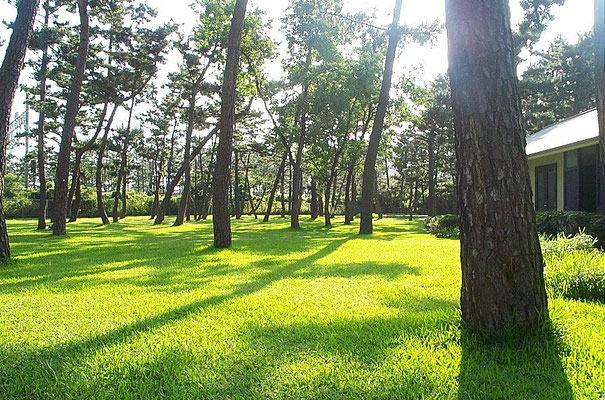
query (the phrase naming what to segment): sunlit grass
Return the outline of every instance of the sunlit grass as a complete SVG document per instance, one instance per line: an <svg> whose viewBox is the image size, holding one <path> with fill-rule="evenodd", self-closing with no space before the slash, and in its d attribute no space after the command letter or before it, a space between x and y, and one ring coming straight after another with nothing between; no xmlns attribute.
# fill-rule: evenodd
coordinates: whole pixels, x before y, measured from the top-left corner
<svg viewBox="0 0 605 400"><path fill-rule="evenodd" d="M374 237L358 237L355 226L345 227L338 218L333 229L322 228L321 222L304 221L303 230L293 232L283 218L264 224L250 218L233 222L235 247L231 250L211 249L211 221L191 223L174 229L168 224L154 228L147 218L128 218L118 224L102 227L97 220L83 220L69 227L68 237L59 238L35 231L35 221L9 221L14 260L0 271L0 399L77 398L113 399L182 398L541 398L598 398L605 395L605 305L557 299L550 302L555 334L540 334L522 341L511 338L488 340L460 331L458 302L460 278L458 241L424 235L422 223L391 219L378 220Z"/></svg>

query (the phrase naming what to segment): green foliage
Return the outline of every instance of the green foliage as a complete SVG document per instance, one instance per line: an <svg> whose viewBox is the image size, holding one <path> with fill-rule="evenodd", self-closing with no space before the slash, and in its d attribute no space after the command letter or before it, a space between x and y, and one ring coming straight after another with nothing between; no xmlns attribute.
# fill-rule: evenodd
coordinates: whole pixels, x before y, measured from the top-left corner
<svg viewBox="0 0 605 400"><path fill-rule="evenodd" d="M574 236L558 235L553 239L542 237L542 248L546 266L545 271L545 278L547 287L553 295L567 298L605 302L605 253L595 248L596 240L589 235L582 232Z"/></svg>
<svg viewBox="0 0 605 400"><path fill-rule="evenodd" d="M535 133L546 126L577 114L594 106L595 102L594 77L594 47L592 34L583 34L577 44L572 44L563 38L559 36L545 52L537 53L539 60L529 66L523 74L519 84L526 126L528 133Z"/></svg>
<svg viewBox="0 0 605 400"><path fill-rule="evenodd" d="M459 235L459 216L451 214L446 214L433 217L428 217L425 221L425 227L428 232L438 237L443 238L457 238Z"/></svg>
<svg viewBox="0 0 605 400"><path fill-rule="evenodd" d="M579 230L595 238L599 246L605 245L605 215L592 213L573 211L555 211L551 212L543 212L537 213L536 217L537 229L539 233L555 238L559 234L563 234L567 236L576 234Z"/></svg>

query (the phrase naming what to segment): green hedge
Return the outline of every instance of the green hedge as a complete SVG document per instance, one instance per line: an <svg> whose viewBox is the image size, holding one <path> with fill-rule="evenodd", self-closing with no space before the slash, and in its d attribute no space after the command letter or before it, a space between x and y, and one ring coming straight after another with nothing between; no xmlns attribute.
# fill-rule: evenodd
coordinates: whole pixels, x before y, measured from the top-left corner
<svg viewBox="0 0 605 400"><path fill-rule="evenodd" d="M459 216L452 214L446 214L433 217L428 217L425 221L425 226L428 232L438 237L445 238L457 238L459 235Z"/></svg>
<svg viewBox="0 0 605 400"><path fill-rule="evenodd" d="M568 236L576 234L581 231L595 238L599 246L605 245L605 214L601 214L572 211L555 211L551 212L543 212L537 213L536 219L538 232L553 238L560 234Z"/></svg>

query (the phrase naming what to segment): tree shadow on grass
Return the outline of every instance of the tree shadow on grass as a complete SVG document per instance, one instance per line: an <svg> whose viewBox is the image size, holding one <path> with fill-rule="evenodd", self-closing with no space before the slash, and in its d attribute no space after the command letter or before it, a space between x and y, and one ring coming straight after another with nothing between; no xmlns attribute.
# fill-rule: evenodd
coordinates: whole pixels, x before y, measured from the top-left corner
<svg viewBox="0 0 605 400"><path fill-rule="evenodd" d="M296 260L288 264L268 269L253 280L237 285L233 289L222 294L213 295L184 305L172 308L165 312L133 322L108 332L91 336L82 340L28 351L19 346L5 346L0 349L0 360L14 360L19 363L24 363L17 368L8 368L6 363L0 362L0 389L5 388L18 390L27 389L27 387L17 388L11 382L26 381L40 372L40 366L53 370L53 380L60 381L69 377L69 366L83 362L87 356L102 348L125 342L142 333L156 329L180 321L211 307L223 304L232 299L238 298L255 293L282 279L292 276L299 269L329 255L338 249L347 239L332 242L301 260ZM21 397L29 397L27 393L20 393ZM38 388L45 392L48 388Z"/></svg>
<svg viewBox="0 0 605 400"><path fill-rule="evenodd" d="M464 328L461 333L462 358L460 365L458 398L466 400L481 398L482 399L574 399L573 391L561 363L561 355L564 350L560 338L551 327L533 332L511 332L498 336L480 334Z"/></svg>

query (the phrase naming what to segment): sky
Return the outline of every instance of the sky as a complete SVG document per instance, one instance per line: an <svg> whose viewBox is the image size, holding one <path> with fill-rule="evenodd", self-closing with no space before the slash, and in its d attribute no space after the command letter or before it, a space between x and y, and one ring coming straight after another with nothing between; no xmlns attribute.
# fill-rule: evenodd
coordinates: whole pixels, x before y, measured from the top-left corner
<svg viewBox="0 0 605 400"><path fill-rule="evenodd" d="M447 72L447 39L445 29L433 44L422 46L414 44L408 44L402 47L395 66L395 75L401 75L412 68L420 68L420 77L426 81ZM571 42L577 42L578 33L592 30L594 18L594 0L567 0L564 6L556 8L554 12L555 18L537 46L537 50L546 49L556 36L562 35ZM441 23L445 23L445 0L403 0L401 24L413 25L436 20ZM147 0L148 4L158 10L158 24L172 21L183 25L181 28L183 32L188 32L195 23L195 16L190 7L191 0ZM386 26L391 22L394 0L346 0L344 11L352 13L362 11L376 14L372 24ZM280 19L288 5L288 0L249 0L249 8L258 8L264 11L268 19L273 21L270 34L274 40L283 44L284 40L280 27ZM166 63L161 69L155 85L159 86L165 82L168 73L177 69L179 61L178 53L174 52L168 56ZM15 8L5 0L0 0L0 20L14 20ZM279 78L281 74L281 62L279 58L264 67L266 71L272 78ZM518 23L523 15L518 0L510 0L513 25ZM24 93L17 93L12 112L23 112ZM10 32L3 25L0 29L0 37L6 41ZM29 71L25 70L21 82L31 81ZM0 56L4 56L4 48L0 47Z"/></svg>

